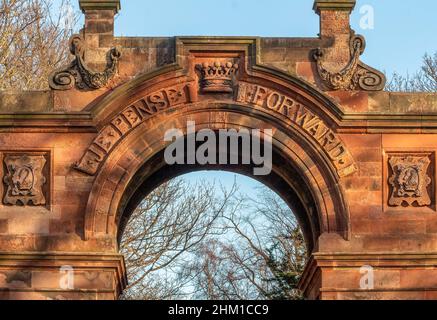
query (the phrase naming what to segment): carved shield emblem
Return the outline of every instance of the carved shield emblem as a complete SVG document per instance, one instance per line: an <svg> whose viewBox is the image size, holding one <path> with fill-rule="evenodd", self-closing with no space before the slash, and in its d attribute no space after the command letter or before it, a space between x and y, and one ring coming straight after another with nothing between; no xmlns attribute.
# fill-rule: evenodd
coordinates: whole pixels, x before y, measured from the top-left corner
<svg viewBox="0 0 437 320"><path fill-rule="evenodd" d="M46 205L46 200L43 191L43 186L46 182L46 179L43 174L43 169L46 163L45 157L41 155L24 155L16 156L9 155L4 158L4 161L7 171L3 181L6 186L6 191L4 196L3 203L7 205L15 205L19 204L24 205Z"/></svg>
<svg viewBox="0 0 437 320"><path fill-rule="evenodd" d="M419 206L427 206L431 204L431 201L428 190L431 180L427 173L430 162L429 157L410 156L402 157L394 156L389 159L389 163L393 173L389 180L389 184L391 185L391 196L389 200L389 205L394 206L399 206L406 204L410 206L415 203Z"/></svg>

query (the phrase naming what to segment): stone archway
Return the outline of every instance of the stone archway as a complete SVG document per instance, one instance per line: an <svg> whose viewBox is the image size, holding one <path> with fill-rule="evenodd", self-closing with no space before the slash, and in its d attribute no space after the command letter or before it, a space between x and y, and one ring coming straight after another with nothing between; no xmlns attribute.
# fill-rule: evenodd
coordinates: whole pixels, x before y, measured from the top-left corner
<svg viewBox="0 0 437 320"><path fill-rule="evenodd" d="M165 165L162 152L166 145L163 140L166 129L184 129L184 118L195 122L199 130L206 128L223 129L258 128L258 125L267 126L269 122L263 123L252 116L244 116L240 114L222 109L213 112L206 106L209 110L205 112L189 107L194 111L193 115L184 108L180 112L170 111L174 117L162 115L162 119L150 128L147 123L132 134L127 141L123 141L103 166L96 179L88 203L85 224L86 228L85 233L88 239L104 235L116 236L120 219L124 208L124 204L147 179L151 174L156 174L155 170L162 169ZM268 177L260 180L267 184L274 179L270 184L280 183L288 186L289 192L296 191L296 196L305 197L310 195L303 203L313 207L314 212L307 212L301 216L303 220L311 224L306 227L308 239L313 245L322 232L337 232L347 239L349 230L348 223L348 208L341 196L341 187L333 174L327 175L321 169L321 165L315 161L322 161L316 154L312 155L300 146L285 133L278 130L273 141L275 157L273 171L276 178ZM227 122L223 123L211 121L216 116L240 119L238 123ZM286 190L275 190L285 196ZM169 178L163 174L162 180ZM294 183L294 179L304 184ZM243 127L241 120L246 123ZM184 170L193 170L188 167ZM228 169L225 165L222 169ZM233 168L235 172L239 168Z"/></svg>
<svg viewBox="0 0 437 320"><path fill-rule="evenodd" d="M194 121L197 129L273 129L273 174L259 180L272 188L282 196L296 213L304 232L309 251L317 250L320 235L327 233L337 234L345 240L349 239L350 233L349 208L344 195L340 179L356 172L356 167L353 158L335 131L340 109L328 98L302 81L266 68L251 66L249 58L249 43L243 42L224 52L210 51L205 43L201 52L190 49L191 44L187 44L187 68L178 70L165 69L151 77L146 75L118 89L90 110L98 121L99 133L75 168L95 178L86 207L84 236L87 241L102 238L109 238L115 243L131 211L147 189L176 175L197 168L178 166L168 168L164 161L162 153L168 143L164 142L165 131L172 129L186 130L186 121ZM207 69L216 68L222 70L223 74L213 74L214 86L206 87L204 78L209 76ZM244 167L222 167L217 168L247 174Z"/></svg>
<svg viewBox="0 0 437 320"><path fill-rule="evenodd" d="M79 2L86 16L84 31L72 38L71 49L74 59L68 66L55 71L50 78L51 91L40 92L0 93L0 196L0 299L116 299L127 282L123 258L119 253L117 239L133 207L148 190L161 181L200 167L168 166L163 162L164 132L170 128L185 129L187 120L196 122L197 129L272 129L274 158L272 175L258 179L278 192L297 214L312 254L299 285L309 299L418 299L436 299L437 250L436 185L437 123L435 94L391 93L380 91L385 83L384 75L360 61L366 41L350 29L350 15L356 0L315 0L314 9L320 16L320 35L314 38L183 37L143 38L113 37L114 16L120 8L120 1L85 0ZM248 174L245 166L226 166L217 168ZM373 283L363 286L361 279L371 273Z"/></svg>

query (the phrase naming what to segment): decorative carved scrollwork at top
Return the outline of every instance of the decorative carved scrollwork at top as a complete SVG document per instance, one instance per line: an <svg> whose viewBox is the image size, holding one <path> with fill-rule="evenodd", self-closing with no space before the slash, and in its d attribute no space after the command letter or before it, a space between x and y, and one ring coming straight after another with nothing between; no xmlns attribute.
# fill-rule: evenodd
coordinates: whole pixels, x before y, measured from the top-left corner
<svg viewBox="0 0 437 320"><path fill-rule="evenodd" d="M92 71L90 67L88 67L84 59L86 49L85 48L85 43L80 35L73 35L70 40L70 51L76 58L67 66L57 70L50 75L49 82L50 87L55 90L67 90L72 89L75 85L80 89L99 89L107 85L118 71L118 63L122 53L116 48L111 49L109 53L109 64L103 72L98 72Z"/></svg>
<svg viewBox="0 0 437 320"><path fill-rule="evenodd" d="M359 35L352 35L350 44L351 59L346 67L339 72L335 73L328 71L323 65L323 61L324 51L320 48L315 50L313 56L314 59L317 63L317 69L320 77L331 90L354 90L377 91L381 90L385 87L386 80L385 75L358 60L365 49L365 40L363 36Z"/></svg>

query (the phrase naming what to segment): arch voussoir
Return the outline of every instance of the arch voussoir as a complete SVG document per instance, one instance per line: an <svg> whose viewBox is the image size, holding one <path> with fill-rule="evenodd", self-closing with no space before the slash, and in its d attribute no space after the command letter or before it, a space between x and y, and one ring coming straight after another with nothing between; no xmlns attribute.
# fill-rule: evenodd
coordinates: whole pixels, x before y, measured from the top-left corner
<svg viewBox="0 0 437 320"><path fill-rule="evenodd" d="M230 107L220 110L211 110L205 103L184 108L184 113L171 112L171 120L161 115L161 121L155 120L151 123L146 122L130 133L117 147L117 151L109 156L96 179L95 186L96 192L91 194L98 198L95 207L91 198L87 210L87 224L86 237L91 238L98 236L105 236L116 237L119 222L127 199L123 199L128 189L132 192L141 185L142 181L138 181L135 187L129 186L137 176L142 176L139 180L147 178L147 174L140 171L149 160L164 149L167 144L162 140L166 129L175 128L183 130L187 120L195 121L197 129L210 128L216 129L267 128L273 124L259 117L254 120L254 114L246 115L239 110L235 113ZM338 208L334 203L340 203L341 199L331 200L335 197L334 190L328 186L337 182L333 180L334 174L326 176L320 166L325 166L325 171L333 170L326 163L326 159L322 158L315 159L314 154L305 150L306 146L300 145L293 139L280 127L276 127L273 135L274 145L297 171L304 177L312 200L316 206L313 210L312 217L308 218L310 226L308 228L315 232L311 236L313 243L317 241L318 235L324 232L336 232L339 217ZM111 188L104 190L105 180L111 181ZM91 219L97 212L104 213L97 219ZM347 219L347 214L341 213L341 219ZM343 209L347 211L347 206L343 202ZM283 177L291 183L292 179ZM314 223L314 211L317 216ZM106 214L106 221L101 217Z"/></svg>
<svg viewBox="0 0 437 320"><path fill-rule="evenodd" d="M320 92L315 94L305 86L299 88L298 81L288 82L270 74L253 72L249 76L244 70L240 81L235 83L230 94L206 94L198 87L199 83L193 82L193 75L186 77L177 72L173 76L168 73L162 83L149 79L143 84L137 78L123 101L121 92L117 96L118 106L109 98L95 109L99 124L100 132L78 164L77 169L96 176L85 213L85 236L87 240L103 237L118 240L131 211L143 194L159 181L164 181L178 174L203 168L183 166L178 169L172 168L164 162L163 153L168 143L164 141L165 131L171 129L177 129L187 135L187 121L195 122L196 130L211 129L215 131L232 129L237 130L271 129L274 157L271 178L256 178L278 192L294 211L303 229L310 251L316 250L319 236L324 233L337 233L345 239L349 237L349 208L339 181L356 170L353 158L335 132L338 112L322 102L331 101L327 98L320 99ZM236 171L248 175L244 168L216 166L214 168Z"/></svg>

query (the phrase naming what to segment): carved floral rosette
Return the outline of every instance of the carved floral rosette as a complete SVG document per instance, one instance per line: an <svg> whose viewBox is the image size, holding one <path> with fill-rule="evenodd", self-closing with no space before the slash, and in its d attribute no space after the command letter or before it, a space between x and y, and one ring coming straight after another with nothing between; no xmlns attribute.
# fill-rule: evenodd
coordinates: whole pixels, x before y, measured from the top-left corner
<svg viewBox="0 0 437 320"><path fill-rule="evenodd" d="M86 63L84 57L85 57L86 47L85 43L80 35L73 35L70 40L70 52L76 57L68 66L60 68L52 73L49 78L49 84L52 89L57 90L67 90L71 89L76 85L78 89L84 90L87 89L99 89L105 87L118 72L118 63L121 56L121 51L117 48L111 49L108 55L109 59L108 65L103 72L97 72L92 70Z"/></svg>
<svg viewBox="0 0 437 320"><path fill-rule="evenodd" d="M46 158L42 155L8 155L3 159L7 170L2 182L6 185L6 191L2 202L6 205L31 205L38 206L46 204L46 199L43 190L43 186L47 180L43 173L43 169L46 163Z"/></svg>
<svg viewBox="0 0 437 320"><path fill-rule="evenodd" d="M428 191L428 187L432 181L427 172L431 162L428 156L393 156L389 158L389 163L393 174L389 179L389 183L391 187L391 193L389 201L389 206L400 206L404 204L411 206L415 203L419 206L427 206L431 205L431 199Z"/></svg>

